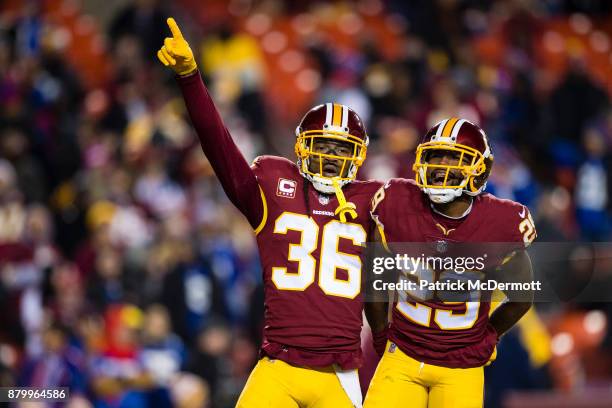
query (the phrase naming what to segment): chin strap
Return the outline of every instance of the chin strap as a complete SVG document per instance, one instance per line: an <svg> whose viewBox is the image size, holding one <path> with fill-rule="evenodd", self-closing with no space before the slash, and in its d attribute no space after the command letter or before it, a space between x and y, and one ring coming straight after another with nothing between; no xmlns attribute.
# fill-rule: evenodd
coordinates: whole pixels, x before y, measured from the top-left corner
<svg viewBox="0 0 612 408"><path fill-rule="evenodd" d="M336 196L340 205L335 209L335 214L339 216L341 222L346 223L347 221L346 216L347 212L351 217L353 219L357 218L356 208L355 204L351 202L347 202L340 185L337 179L333 179L332 181Z"/></svg>

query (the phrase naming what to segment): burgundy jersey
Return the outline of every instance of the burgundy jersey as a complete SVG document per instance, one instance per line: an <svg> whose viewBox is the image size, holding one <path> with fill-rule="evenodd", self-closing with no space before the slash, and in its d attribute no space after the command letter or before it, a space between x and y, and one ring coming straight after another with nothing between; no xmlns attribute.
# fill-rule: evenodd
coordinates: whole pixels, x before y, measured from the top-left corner
<svg viewBox="0 0 612 408"><path fill-rule="evenodd" d="M296 164L284 158L268 156L258 157L250 167L232 140L197 72L178 79L190 116L204 151L230 200L245 216L255 231L263 270L265 290L265 312L263 353L295 365L321 367L337 364L344 369L357 368L361 362L360 334L362 323L362 255L372 223L369 214L370 201L382 183L355 181L343 187L346 199L356 205L357 218L342 224L334 213L338 205L335 195L320 195L300 173Z"/></svg>
<svg viewBox="0 0 612 408"><path fill-rule="evenodd" d="M300 173L294 163L280 157L262 156L255 160L253 168L266 200L267 213L265 222L257 236L265 283L265 318L263 350L269 356L300 365L327 366L335 363L346 369L358 367L361 361L360 335L362 323L362 255L371 227L371 220L368 212L371 199L382 183L371 181L354 181L343 188L346 199L356 204L358 217L346 223L340 222L333 212L338 206L336 196L319 194Z"/></svg>
<svg viewBox="0 0 612 408"><path fill-rule="evenodd" d="M474 279L486 279L486 271L499 266L507 255L518 249L525 248L535 237L535 227L526 207L514 201L499 199L487 193L474 197L471 209L466 216L458 220L447 218L433 211L429 199L415 184L413 180L393 179L380 189L372 203L372 217L377 223L390 249L401 253L401 243L422 243L422 248L413 256L430 255L461 243L497 243L482 250L489 256L481 258L483 266L479 272L467 271L459 275L453 271L424 268L419 274L428 274L419 278L431 281L441 281L471 274ZM490 359L497 341L497 334L489 323L490 297L486 294L480 294L466 302L449 302L448 298L440 299L440 294L425 288L421 290L399 292L393 308L389 337L404 353L421 362L452 368L465 368L482 366ZM476 246L469 255L477 256L480 249Z"/></svg>

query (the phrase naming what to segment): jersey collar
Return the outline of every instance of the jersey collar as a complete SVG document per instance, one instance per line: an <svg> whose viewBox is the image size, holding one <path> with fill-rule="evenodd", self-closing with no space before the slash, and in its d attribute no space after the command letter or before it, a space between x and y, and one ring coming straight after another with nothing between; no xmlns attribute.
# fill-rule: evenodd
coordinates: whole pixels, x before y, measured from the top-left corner
<svg viewBox="0 0 612 408"><path fill-rule="evenodd" d="M468 215L471 211L473 206L474 200L472 199L469 206L463 214L457 217L452 217L447 215L440 212L434 207L433 203L430 202L430 206L433 212L446 218L453 220L458 220L462 219Z"/></svg>

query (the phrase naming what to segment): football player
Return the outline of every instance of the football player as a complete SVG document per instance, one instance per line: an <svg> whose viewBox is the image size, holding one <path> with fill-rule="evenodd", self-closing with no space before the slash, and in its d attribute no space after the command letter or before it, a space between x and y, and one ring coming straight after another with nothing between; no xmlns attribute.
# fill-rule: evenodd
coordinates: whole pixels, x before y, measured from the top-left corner
<svg viewBox="0 0 612 408"><path fill-rule="evenodd" d="M362 399L356 370L361 362L360 334L362 323L362 256L370 225L369 202L382 183L355 181L356 173L366 157L368 137L360 117L347 106L331 103L316 106L307 112L296 129L296 163L282 157L266 156L258 157L251 167L243 158L222 121L201 79L191 50L173 19L167 19L173 37L166 39L158 54L160 61L174 70L190 116L204 151L230 200L245 216L255 231L262 265L265 290L265 324L260 359L250 376L238 402L238 407L361 407Z"/></svg>
<svg viewBox="0 0 612 408"><path fill-rule="evenodd" d="M419 243L425 254L445 256L452 252L451 247L460 243L475 243L472 248L461 247L472 255L483 252L482 271L464 271L460 273L427 264L418 270L417 278L433 282L472 277L475 281L494 276L513 282L532 282L532 270L529 257L525 250L537 234L527 207L515 202L499 199L483 191L493 163L493 157L487 137L482 129L465 119L451 118L436 124L425 136L417 148L414 168L416 180L392 179L379 190L372 201L371 214L378 227L378 239L390 252L397 252L401 243ZM366 302L365 310L373 329L377 351L383 355L366 395L364 407L481 407L483 403L484 366L493 360L498 339L530 309L533 293L505 292L508 299L489 318L490 294L478 292L454 302L442 292L426 289L398 292L392 303L391 322L387 327L388 304ZM502 245L478 246L478 243L505 243Z"/></svg>

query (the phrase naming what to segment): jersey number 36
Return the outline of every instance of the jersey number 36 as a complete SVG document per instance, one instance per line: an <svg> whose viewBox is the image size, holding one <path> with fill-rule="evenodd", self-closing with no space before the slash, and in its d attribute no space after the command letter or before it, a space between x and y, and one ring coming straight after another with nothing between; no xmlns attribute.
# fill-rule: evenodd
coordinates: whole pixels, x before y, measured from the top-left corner
<svg viewBox="0 0 612 408"><path fill-rule="evenodd" d="M354 244L361 247L366 241L367 235L362 225L333 220L325 224L321 232L316 222L311 218L305 215L288 212L284 212L276 220L274 226L274 234L287 234L288 230L296 231L301 234L300 244L289 244L288 260L298 262L297 272L288 271L286 267L272 267L272 281L279 290L287 290L302 291L309 287L315 280L317 261L311 254L316 250L320 232L321 240L320 255L318 265L318 284L322 291L327 295L343 297L353 299L360 293L361 285L362 262L359 256L338 251L340 237L349 240ZM336 269L347 270L348 276L346 280L336 279Z"/></svg>

